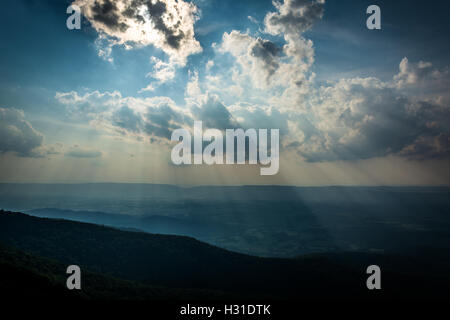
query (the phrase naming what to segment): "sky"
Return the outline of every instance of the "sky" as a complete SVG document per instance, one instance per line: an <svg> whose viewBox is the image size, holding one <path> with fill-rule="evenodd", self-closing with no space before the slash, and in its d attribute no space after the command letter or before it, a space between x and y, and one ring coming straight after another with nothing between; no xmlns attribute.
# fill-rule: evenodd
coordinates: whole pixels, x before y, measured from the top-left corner
<svg viewBox="0 0 450 320"><path fill-rule="evenodd" d="M450 45L450 21L446 18L450 8L449 1L408 1L288 0L277 2L266 1L166 0L58 0L6 0L0 13L0 147L0 182L138 182L186 185L234 185L263 184L320 186L325 185L449 185L450 179L450 80L448 54ZM192 129L195 120L201 120L206 127L222 130L230 128L280 129L280 171L274 176L260 176L259 165L173 165L170 156L174 143L170 141L171 133L178 128ZM381 8L381 30L368 30L366 8L374 3ZM72 4L81 7L81 29L68 30L66 9Z"/></svg>

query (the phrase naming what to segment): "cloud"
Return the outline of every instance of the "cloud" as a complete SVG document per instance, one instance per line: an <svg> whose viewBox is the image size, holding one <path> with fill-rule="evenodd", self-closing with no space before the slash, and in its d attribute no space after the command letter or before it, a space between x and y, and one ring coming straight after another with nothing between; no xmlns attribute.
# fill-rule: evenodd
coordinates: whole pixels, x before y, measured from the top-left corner
<svg viewBox="0 0 450 320"><path fill-rule="evenodd" d="M435 92L440 91L445 93L448 99L448 89L450 85L450 73L448 68L441 71L433 67L431 62L420 61L416 63L411 63L405 56L399 64L399 72L394 77L394 84L400 89L410 89L414 90L419 89Z"/></svg>
<svg viewBox="0 0 450 320"><path fill-rule="evenodd" d="M97 91L88 92L81 96L78 92L73 91L67 92L58 92L54 95L56 99L63 104L68 106L67 111L72 116L81 119L91 118L97 114L104 112L116 107L116 103L122 99L121 93L117 91L109 92L102 92Z"/></svg>
<svg viewBox="0 0 450 320"><path fill-rule="evenodd" d="M441 106L434 103L411 99L387 82L383 82L375 78L355 78L351 79L343 79L336 83L325 87L321 87L308 115L311 120L312 127L303 131L303 140L295 144L299 154L307 161L328 161L364 159L389 155L396 155L414 158L426 158L430 156L435 158L448 156L448 139L450 127L450 111L448 106Z"/></svg>
<svg viewBox="0 0 450 320"><path fill-rule="evenodd" d="M281 50L275 44L268 40L264 40L259 37L252 45L250 48L250 53L252 56L257 58L261 61L261 65L265 70L268 78L274 74L278 68L279 64L277 60L277 57Z"/></svg>
<svg viewBox="0 0 450 320"><path fill-rule="evenodd" d="M147 77L151 77L157 80L160 84L171 80L175 77L175 66L169 63L166 63L159 59L155 57L151 57L151 61L154 63L153 67L153 71L147 74Z"/></svg>
<svg viewBox="0 0 450 320"><path fill-rule="evenodd" d="M250 15L246 17L250 20L248 21L251 21L253 23L258 24L259 22L257 19L252 16L251 17Z"/></svg>
<svg viewBox="0 0 450 320"><path fill-rule="evenodd" d="M69 114L74 114L74 119L78 119L77 112L81 109L90 120L90 124L97 128L121 135L125 135L147 141L152 141L156 138L164 142L168 141L173 130L182 127L191 128L194 120L202 120L205 127L221 129L234 128L249 128L263 125L269 128L276 126L286 127L286 119L279 111L273 108L266 108L248 107L244 105L236 105L228 107L220 100L218 96L210 93L203 94L199 91L195 91L196 95L187 99L187 107L178 107L174 101L167 97L141 98L123 97L118 93L102 93L95 91L81 95L75 92L57 93L56 98L67 107Z"/></svg>
<svg viewBox="0 0 450 320"><path fill-rule="evenodd" d="M312 28L313 24L323 16L324 1L287 0L282 3L274 2L277 11L268 13L264 19L265 31L271 35L284 37L284 46L276 42L235 30L223 34L222 42L218 47L218 53L227 53L234 57L234 63L228 72L206 77L208 82L205 86L227 100L234 100L228 93L237 84L244 92L227 109L240 125L261 127L262 125L282 128L282 145L296 151L304 160L312 162L363 159L393 155L417 159L448 157L448 140L450 128L449 98L448 89L450 82L448 69L438 70L428 62L410 63L406 57L400 62L399 71L391 81L382 81L376 78L351 78L320 85L314 81L315 75L311 70L314 60L313 42L304 37L304 32Z"/></svg>
<svg viewBox="0 0 450 320"><path fill-rule="evenodd" d="M144 130L147 134L162 138L169 139L172 131L180 127L186 123L191 118L183 112L180 112L180 109L171 101L162 101L148 108L145 117L146 120Z"/></svg>
<svg viewBox="0 0 450 320"><path fill-rule="evenodd" d="M419 61L421 62L415 64L411 64L408 59L409 58L404 57L400 63L399 68L400 69L398 74L393 77L399 87L402 87L409 84L416 84L424 81L425 78L430 77L435 77L439 76L439 72L433 71L431 63L427 62Z"/></svg>
<svg viewBox="0 0 450 320"><path fill-rule="evenodd" d="M65 153L66 158L67 157L80 158L98 158L102 156L102 152L98 151L99 150L88 149L82 148L77 145L76 145L72 147Z"/></svg>
<svg viewBox="0 0 450 320"><path fill-rule="evenodd" d="M280 70L280 74L284 74L289 83L289 90L297 90L297 87L305 87L310 78L306 75L314 62L314 55L313 42L304 38L303 33L311 28L317 20L321 19L323 15L325 0L286 0L282 3L274 2L277 12L269 12L264 19L265 30L268 34L282 36L286 43L283 47L283 52L286 57L286 62Z"/></svg>
<svg viewBox="0 0 450 320"><path fill-rule="evenodd" d="M281 61L281 49L271 41L260 38L255 38L247 34L234 30L229 33L224 33L223 36L221 45L219 48L219 52L224 53L230 53L236 60L240 67L239 72L243 82L245 82L245 78L249 78L253 85L258 88L267 88L271 83L272 77L279 68Z"/></svg>
<svg viewBox="0 0 450 320"><path fill-rule="evenodd" d="M170 133L174 128L178 128L188 123L192 122L188 112L177 106L172 99L165 97L139 98L131 97L124 97L118 92L103 92L93 91L80 96L77 92L57 93L54 97L67 108L69 115L73 116L74 120L84 119L89 120L91 125L97 128L113 133L132 137L140 140L144 139L157 138L166 140L170 137Z"/></svg>
<svg viewBox="0 0 450 320"><path fill-rule="evenodd" d="M150 84L146 86L146 87L139 90L138 93L148 92L152 92L156 89L154 85Z"/></svg>
<svg viewBox="0 0 450 320"><path fill-rule="evenodd" d="M169 55L171 62L184 66L189 55L201 52L200 43L195 39L194 24L198 17L198 8L192 3L181 0L119 0L115 1L109 0L77 0L73 3L81 8L83 14L99 34L101 40L106 40L112 45L123 45L128 49L138 46L153 45ZM102 51L101 55L108 56L108 49Z"/></svg>
<svg viewBox="0 0 450 320"><path fill-rule="evenodd" d="M400 155L415 159L421 160L428 159L436 159L450 157L450 132L446 132L433 136L420 136L411 144L405 147L400 153Z"/></svg>
<svg viewBox="0 0 450 320"><path fill-rule="evenodd" d="M251 128L271 129L272 128L280 129L280 134L282 137L289 134L288 126L289 112L281 112L277 107L255 105L243 103L239 103L229 107L230 112L235 120L239 123L239 126L246 129Z"/></svg>
<svg viewBox="0 0 450 320"><path fill-rule="evenodd" d="M273 35L277 35L282 34L288 37L299 37L306 31L312 27L315 21L322 18L324 10L323 5L324 7L325 0L310 1L311 0L286 0L282 3L274 2L277 12L271 12L267 14L264 20L266 32Z"/></svg>
<svg viewBox="0 0 450 320"><path fill-rule="evenodd" d="M199 76L197 71L193 72L189 72L189 80L186 85L186 89L185 96L190 97L194 98L202 94L199 84Z"/></svg>
<svg viewBox="0 0 450 320"><path fill-rule="evenodd" d="M297 153L306 161L313 162L365 159L390 155L396 155L413 159L442 158L449 156L450 119L450 108L447 104L434 100L421 99L407 95L391 81L382 81L376 78L356 78L344 79L311 89L301 107L294 109L277 105L248 103L243 100L227 106L218 95L202 92L199 85L198 73L194 72L191 76L191 84L186 86L192 94L187 94L185 107L179 107L169 97L143 98L122 97L119 93L105 93L93 92L80 96L75 93L60 94L56 96L70 108L86 110L98 110L98 114L90 113L93 118L92 124L123 134L144 138L151 141L155 138L167 142L173 129L181 127L191 127L194 120L202 120L205 127L221 129L234 128L280 128L282 146Z"/></svg>
<svg viewBox="0 0 450 320"><path fill-rule="evenodd" d="M40 157L45 155L42 149L44 140L44 136L39 132L33 128L31 124L25 119L24 111L13 108L0 108L0 153L12 152L22 157Z"/></svg>
<svg viewBox="0 0 450 320"><path fill-rule="evenodd" d="M212 60L208 60L208 62L207 62L205 67L208 72L214 65L214 61Z"/></svg>
<svg viewBox="0 0 450 320"><path fill-rule="evenodd" d="M214 95L206 95L202 100L199 105L192 105L191 110L194 119L203 121L203 125L206 127L211 128L222 130L229 128L233 128L238 126L237 122L233 118L231 114L222 102Z"/></svg>
<svg viewBox="0 0 450 320"><path fill-rule="evenodd" d="M117 110L113 112L111 119L113 124L119 127L127 130L134 133L138 133L141 129L143 124L143 120L141 116L136 112L132 109L127 106L122 106Z"/></svg>
<svg viewBox="0 0 450 320"><path fill-rule="evenodd" d="M234 78L243 86L250 80L253 86L258 89L270 89L279 93L295 96L298 101L301 95L307 90L314 76L311 67L314 62L314 53L313 42L304 38L302 33L311 28L315 21L322 17L324 1L295 1L287 0L282 3L274 2L277 12L269 12L264 18L265 32L272 35L282 37L285 45L280 45L273 41L259 37L254 37L249 34L234 30L223 34L222 42L218 48L220 53L229 53L235 58L239 68L234 73Z"/></svg>
<svg viewBox="0 0 450 320"><path fill-rule="evenodd" d="M286 0L282 3L274 2L276 11L267 13L264 20L264 31L256 35L236 30L224 33L221 42L213 46L215 57L208 57L205 68L190 70L189 77L185 90L185 106L178 105L168 97L139 98L122 96L119 92L92 92L81 95L75 92L57 93L56 98L66 105L72 114L87 117L92 125L114 133L147 140L167 142L172 130L181 127L191 128L193 120L202 120L205 127L222 129L231 128L280 128L283 149L299 155L306 161L315 162L365 159L392 155L414 159L444 158L449 156L450 116L448 87L450 80L448 69L438 70L429 62L410 62L406 57L402 60L390 81L383 81L374 77L342 79L325 83L317 83L312 68L314 61L314 43L304 35L323 15L324 1ZM136 1L131 4L131 0L115 2L116 8L110 8L103 20L96 19L113 33L126 34L125 28L120 22L130 25L127 19L147 20L134 9L124 14L123 3L136 8L144 1ZM162 83L175 78L175 68L172 64L153 57L154 69L147 75ZM182 40L175 37L172 44L165 40L164 45L174 51ZM153 28L166 37L167 33L163 26ZM155 8L152 14L162 16Z"/></svg>

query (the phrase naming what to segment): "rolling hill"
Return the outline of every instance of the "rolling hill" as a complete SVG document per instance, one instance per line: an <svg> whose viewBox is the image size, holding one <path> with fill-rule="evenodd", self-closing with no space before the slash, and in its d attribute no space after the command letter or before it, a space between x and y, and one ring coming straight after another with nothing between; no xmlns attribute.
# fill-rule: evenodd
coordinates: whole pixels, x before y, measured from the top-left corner
<svg viewBox="0 0 450 320"><path fill-rule="evenodd" d="M179 290L186 290L180 297L198 297L198 291L219 292L217 296L284 299L345 298L359 299L374 298L448 297L449 277L447 273L449 261L439 260L440 266L428 270L425 262L410 257L392 256L383 254L355 253L338 253L301 256L295 259L263 258L235 253L206 244L189 237L129 232L92 224L61 220L34 217L19 213L0 211L0 244L16 251L15 256L30 255L36 259L34 264L11 262L1 265L10 272L34 265L33 270L48 266L51 260L61 266L75 264L80 265L82 270L94 275L93 279L100 279L95 293L104 286L105 296L135 299L139 297L148 299L167 298ZM366 276L365 271L368 264L379 264L383 272L383 290L378 292L368 291L365 286ZM65 268L45 267L52 278L65 277ZM148 294L148 290L155 287L168 289L164 294ZM118 282L108 287L106 279L114 279ZM94 293L90 297L99 298L102 294ZM85 278L84 283L89 283L89 278ZM130 290L129 286L140 288ZM46 273L38 270L39 275ZM17 273L12 276L20 277Z"/></svg>

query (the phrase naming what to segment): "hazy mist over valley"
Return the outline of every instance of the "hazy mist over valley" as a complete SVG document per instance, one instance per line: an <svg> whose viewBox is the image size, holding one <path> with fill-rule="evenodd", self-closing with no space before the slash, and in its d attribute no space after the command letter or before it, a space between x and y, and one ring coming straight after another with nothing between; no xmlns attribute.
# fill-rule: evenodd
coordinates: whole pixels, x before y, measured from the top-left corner
<svg viewBox="0 0 450 320"><path fill-rule="evenodd" d="M402 187L300 187L265 186L218 187L196 187L188 188L166 185L140 184L0 184L0 205L3 209L24 212L35 216L57 218L94 223L127 230L166 234L185 235L230 250L254 255L272 257L291 257L311 253L350 251L419 253L423 251L445 249L450 245L450 188Z"/></svg>

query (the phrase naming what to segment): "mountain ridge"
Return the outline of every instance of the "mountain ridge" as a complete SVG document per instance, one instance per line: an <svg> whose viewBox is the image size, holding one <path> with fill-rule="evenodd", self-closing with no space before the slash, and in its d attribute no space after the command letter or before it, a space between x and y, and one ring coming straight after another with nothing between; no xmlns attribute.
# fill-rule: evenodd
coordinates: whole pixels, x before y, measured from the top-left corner
<svg viewBox="0 0 450 320"><path fill-rule="evenodd" d="M201 242L189 237L130 232L87 223L33 217L25 214L0 211L0 243L28 253L57 261L66 265L77 264L83 269L108 277L113 277L135 282L148 286L158 286L176 289L215 290L228 293L233 296L245 295L255 297L262 296L283 299L337 297L342 298L363 299L371 297L380 298L440 296L448 296L447 287L450 283L448 275L439 273L429 274L419 265L416 269L409 265L411 260L383 254L366 254L362 256L357 253L330 255L311 255L292 259L255 257L225 250ZM368 262L381 264L384 284L383 292L370 292L365 287L366 276L365 271Z"/></svg>

